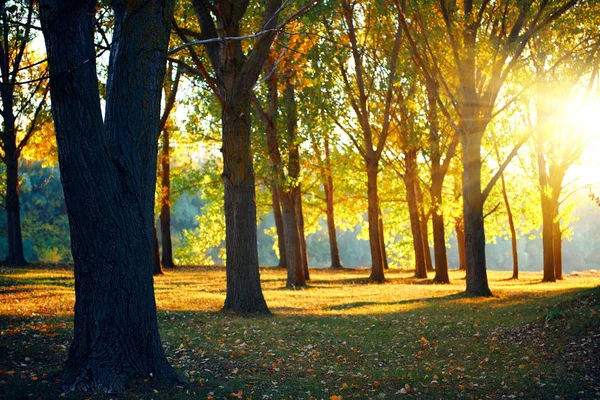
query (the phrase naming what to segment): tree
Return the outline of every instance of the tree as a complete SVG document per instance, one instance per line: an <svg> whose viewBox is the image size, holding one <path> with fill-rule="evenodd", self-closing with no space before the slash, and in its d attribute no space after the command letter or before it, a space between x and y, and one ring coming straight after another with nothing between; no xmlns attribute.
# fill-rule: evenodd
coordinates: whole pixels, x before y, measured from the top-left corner
<svg viewBox="0 0 600 400"><path fill-rule="evenodd" d="M161 90L166 64L166 56L174 1L132 2L116 0L111 3L114 14L114 32L108 71L106 113L103 121L98 83L94 37L96 1L75 1L41 0L40 18L48 55L52 104L62 182L69 216L75 274L75 291L74 334L65 368L66 380L72 391L113 393L123 391L131 378L146 379L150 377L172 383L180 381L166 359L158 331L152 276L153 227Z"/></svg>
<svg viewBox="0 0 600 400"><path fill-rule="evenodd" d="M171 224L170 220L171 210L171 176L170 172L171 168L170 142L172 126L169 125L169 117L174 107L182 72L182 67L177 67L173 78L173 64L169 63L163 89L165 93L166 102L160 123L160 130L159 134L162 138L162 147L160 156L159 156L161 168L160 174L161 178L160 185L160 222L161 230L162 258L161 263L164 268L174 268L171 234Z"/></svg>
<svg viewBox="0 0 600 400"><path fill-rule="evenodd" d="M378 180L379 164L390 129L394 96L394 85L397 79L397 66L401 43L401 29L399 23L392 33L377 29L378 22L382 22L384 8L378 8L378 5L346 0L341 1L345 40L349 43L353 65L353 75L349 74L344 60L338 59L339 71L342 77L345 90L358 123L356 131L345 129L356 148L363 158L367 174L368 218L370 244L372 265L370 279L380 283L385 281L382 248L379 226L379 209ZM370 28L360 32L355 25L355 21L362 18L367 18L363 23ZM383 87L382 92L369 90L374 85ZM386 23L395 18L385 17ZM391 51L386 43L393 43ZM384 71L381 75L375 72ZM377 37L368 37L373 34ZM378 57L383 56L383 61ZM397 9L398 14L402 11Z"/></svg>
<svg viewBox="0 0 600 400"><path fill-rule="evenodd" d="M466 0L458 6L447 0L439 0L431 17L425 23L418 5L413 4L411 22L403 17L402 24L410 39L412 53L419 62L419 68L425 79L435 76L440 79L445 96L449 97L457 116L453 124L460 136L462 147L463 179L462 183L467 279L466 293L471 296L492 296L487 280L483 208L485 201L500 175L525 141L521 140L486 185L482 185L481 169L483 165L481 151L483 137L489 123L502 109L496 109L501 89L508 78L517 68L527 45L535 34L549 27L555 21L577 4L578 0L551 1L536 2L532 0L523 1L503 0L498 3L484 1L477 5L471 0ZM452 55L449 59L455 80L454 85L441 75L432 73L441 69L442 60L433 49L440 44L450 43ZM444 32L445 39L437 42L432 41L428 34L438 28Z"/></svg>
<svg viewBox="0 0 600 400"><path fill-rule="evenodd" d="M7 220L7 233L8 249L5 262L11 265L25 265L21 225L21 210L19 194L19 159L24 148L43 123L43 111L45 107L47 92L46 79L39 79L47 72L42 67L29 47L34 37L32 30L35 16L33 0L17 2L2 2L0 9L0 70L1 74L0 93L2 108L0 112L3 122L0 144L3 153L0 157L6 166L6 188L5 205ZM30 119L26 125L19 116Z"/></svg>

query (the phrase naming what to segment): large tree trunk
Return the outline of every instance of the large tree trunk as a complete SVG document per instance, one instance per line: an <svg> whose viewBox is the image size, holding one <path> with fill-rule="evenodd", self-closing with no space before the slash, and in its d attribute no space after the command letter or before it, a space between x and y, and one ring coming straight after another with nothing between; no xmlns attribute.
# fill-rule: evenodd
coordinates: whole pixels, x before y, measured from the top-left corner
<svg viewBox="0 0 600 400"><path fill-rule="evenodd" d="M466 294L470 296L492 296L488 285L485 250L485 237L483 213L483 206L484 200L481 187L481 144L484 128L478 127L472 122L472 130L463 133L462 137L463 157L463 209L465 240L467 281Z"/></svg>
<svg viewBox="0 0 600 400"><path fill-rule="evenodd" d="M164 354L158 330L152 276L153 214L156 177L157 136L159 127L161 86L165 70L165 58L173 9L173 1L156 1L140 7L119 1L111 2L115 11L114 30L115 43L111 52L107 84L106 117L103 125L95 64L94 27L95 1L65 2L54 0L41 0L40 17L47 48L54 122L62 180L70 225L75 277L74 335L65 369L70 390L89 392L119 392L124 390L130 378L146 379L152 377L172 383L179 381Z"/></svg>
<svg viewBox="0 0 600 400"><path fill-rule="evenodd" d="M162 253L162 266L165 268L174 268L171 234L171 222L170 216L171 212L170 193L171 189L170 174L170 134L169 129L165 128L162 133L162 141L161 168L161 198L160 221L161 231Z"/></svg>
<svg viewBox="0 0 600 400"><path fill-rule="evenodd" d="M4 143L6 174L6 196L7 236L8 248L5 263L16 266L22 266L27 264L24 255L21 226L19 187L19 168L18 161L19 157L16 146L14 118L9 117L4 120ZM12 109L8 112L12 115Z"/></svg>
<svg viewBox="0 0 600 400"><path fill-rule="evenodd" d="M415 258L415 278L423 279L427 277L427 273L424 254L423 236L421 232L421 227L417 200L416 185L416 152L412 150L406 152L405 157L405 163L406 169L404 177L406 188L407 204L408 206Z"/></svg>
<svg viewBox="0 0 600 400"><path fill-rule="evenodd" d="M382 259L384 270L390 269L389 268L389 266L387 258L387 253L385 245L384 227L383 224L383 217L381 209L379 209L378 212L378 227L380 239L381 251Z"/></svg>
<svg viewBox="0 0 600 400"><path fill-rule="evenodd" d="M384 269L381 248L381 240L379 230L379 214L378 186L377 182L378 168L378 164L367 159L368 195L368 220L369 238L371 254L372 264L370 279L371 281L381 283L385 282Z"/></svg>
<svg viewBox="0 0 600 400"><path fill-rule="evenodd" d="M325 157L326 179L324 184L324 188L326 200L326 208L328 232L331 258L331 268L336 269L340 269L342 268L340 256L335 223L334 204L334 188L331 167L330 149L328 136L325 136Z"/></svg>
<svg viewBox="0 0 600 400"><path fill-rule="evenodd" d="M466 256L465 237L463 223L464 225L464 219L461 217L457 217L455 220L455 228L457 245L459 260L459 267L458 269L462 271L466 271Z"/></svg>
<svg viewBox="0 0 600 400"><path fill-rule="evenodd" d="M255 178L253 169L250 136L250 122L249 97L238 93L222 111L222 130L224 170L222 174L225 186L226 251L226 264L227 286L224 310L240 313L269 313L260 284L257 242L257 230L255 192Z"/></svg>
<svg viewBox="0 0 600 400"><path fill-rule="evenodd" d="M537 152L538 171L540 186L540 193L542 213L542 234L543 256L543 282L555 282L554 258L553 243L553 221L555 213L552 201L552 193L548 193L549 185L547 171L547 166L542 149L541 138L538 137Z"/></svg>
<svg viewBox="0 0 600 400"><path fill-rule="evenodd" d="M279 268L287 268L287 256L285 242L285 238L283 218L281 208L281 203L278 189L275 183L271 185L271 192L272 204L273 210L278 242L279 254Z"/></svg>
<svg viewBox="0 0 600 400"><path fill-rule="evenodd" d="M560 226L560 219L559 221L556 215L554 219L553 230L553 255L555 279L558 280L563 280L562 269L562 232Z"/></svg>
<svg viewBox="0 0 600 400"><path fill-rule="evenodd" d="M302 287L306 285L304 274L303 262L297 215L296 216L297 209L295 203L295 188L290 191L281 191L280 196L282 207L282 213L284 225L285 244L287 251L287 276L286 287Z"/></svg>
<svg viewBox="0 0 600 400"><path fill-rule="evenodd" d="M154 276L159 275L163 275L164 273L161 262L160 255L160 251L157 231L156 227L156 223L154 223L154 230L153 253L153 274Z"/></svg>
<svg viewBox="0 0 600 400"><path fill-rule="evenodd" d="M519 268L518 259L517 238L515 226L513 216L510 205L507 193L505 180L503 172L500 176L502 188L503 198L508 217L509 227L511 235L511 243L513 266L513 272L512 279L518 279Z"/></svg>

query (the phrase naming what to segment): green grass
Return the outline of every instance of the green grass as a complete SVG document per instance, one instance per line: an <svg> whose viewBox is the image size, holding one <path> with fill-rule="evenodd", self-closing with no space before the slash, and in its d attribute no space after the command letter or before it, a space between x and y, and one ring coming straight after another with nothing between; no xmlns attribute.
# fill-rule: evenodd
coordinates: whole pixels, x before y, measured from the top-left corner
<svg viewBox="0 0 600 400"><path fill-rule="evenodd" d="M261 270L265 296L274 315L269 317L239 317L219 312L225 296L225 276L223 268L181 268L155 279L160 328L167 355L189 386L165 389L150 382L133 382L130 391L118 398L137 399L239 398L266 399L394 399L403 397L441 399L464 398L598 398L600 394L600 273L588 273L553 284L541 284L541 274L523 272L519 281L508 280L510 272L489 272L490 285L496 297L484 299L464 298L464 272L451 271L451 285L434 285L412 278L410 271L390 270L386 285L367 284L368 270L334 272L313 270L308 290L284 290L285 270ZM57 399L61 394L60 371L66 355L72 331L73 283L70 267L33 265L25 269L7 268L0 269L0 399L29 398ZM74 398L108 399L117 397L97 394L68 396Z"/></svg>

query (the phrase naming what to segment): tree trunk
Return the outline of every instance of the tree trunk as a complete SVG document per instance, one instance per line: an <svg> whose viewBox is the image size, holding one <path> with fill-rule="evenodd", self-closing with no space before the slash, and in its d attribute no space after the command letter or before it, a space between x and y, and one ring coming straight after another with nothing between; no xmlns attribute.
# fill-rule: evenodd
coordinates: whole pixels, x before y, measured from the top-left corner
<svg viewBox="0 0 600 400"><path fill-rule="evenodd" d="M484 201L481 186L481 142L484 129L475 127L472 131L466 132L462 135L463 159L463 209L465 240L467 281L466 294L470 296L493 296L488 285L485 250L485 237L483 213L483 205Z"/></svg>
<svg viewBox="0 0 600 400"><path fill-rule="evenodd" d="M153 254L153 274L154 276L159 275L164 275L164 273L161 262L160 255L160 251L157 231L156 227L156 223L154 223L154 231Z"/></svg>
<svg viewBox="0 0 600 400"><path fill-rule="evenodd" d="M260 284L257 242L257 230L255 192L255 179L252 162L252 155L250 137L250 121L249 98L242 95L237 95L235 103L232 98L231 104L222 110L222 130L224 170L222 175L225 186L226 251L226 264L227 286L224 310L239 313L269 313Z"/></svg>
<svg viewBox="0 0 600 400"><path fill-rule="evenodd" d="M465 238L463 222L463 218L457 217L455 220L455 228L457 245L459 260L459 270L466 271L466 255Z"/></svg>
<svg viewBox="0 0 600 400"><path fill-rule="evenodd" d="M378 214L378 227L380 239L381 249L382 259L384 270L390 269L389 268L389 266L387 258L387 253L385 245L385 240L383 222L383 218L381 209L379 209Z"/></svg>
<svg viewBox="0 0 600 400"><path fill-rule="evenodd" d="M305 280L310 280L308 265L308 258L306 238L304 226L304 218L302 202L302 195L301 186L299 185L295 193L295 198L296 214L298 229L302 261L303 272Z"/></svg>
<svg viewBox="0 0 600 400"><path fill-rule="evenodd" d="M554 220L553 229L553 255L555 278L557 280L563 280L562 269L562 232L560 226L560 220L555 216Z"/></svg>
<svg viewBox="0 0 600 400"><path fill-rule="evenodd" d="M501 179L502 190L504 203L506 208L511 236L512 259L513 261L513 272L512 279L518 279L519 268L518 259L517 238L515 226L513 216L510 205L506 189L506 185L505 180L503 172L500 177Z"/></svg>
<svg viewBox="0 0 600 400"><path fill-rule="evenodd" d="M285 244L287 251L287 276L286 287L302 287L306 286L304 275L303 262L297 215L296 214L297 209L295 205L295 188L291 191L281 192L280 196L282 207L282 214L284 225Z"/></svg>
<svg viewBox="0 0 600 400"><path fill-rule="evenodd" d="M16 146L15 127L13 118L6 118L4 126L4 143L6 174L6 199L7 231L7 240L8 248L5 263L9 265L22 266L27 264L24 255L21 226L19 186L19 167L18 162L19 157Z"/></svg>
<svg viewBox="0 0 600 400"><path fill-rule="evenodd" d="M549 186L546 161L542 149L541 137L538 137L537 150L538 173L539 175L542 216L542 234L543 256L543 282L555 282L554 258L553 243L553 221L555 213L552 201L552 193L548 193Z"/></svg>
<svg viewBox="0 0 600 400"><path fill-rule="evenodd" d="M340 257L335 223L334 204L334 189L331 168L330 149L328 137L326 135L325 140L325 157L326 179L324 183L324 188L326 200L326 208L328 232L331 258L331 269L342 269L341 261Z"/></svg>
<svg viewBox="0 0 600 400"><path fill-rule="evenodd" d="M416 173L415 169L416 157L416 152L412 150L406 152L405 157L405 161L406 169L404 177L406 188L407 203L408 205L415 258L415 278L422 279L427 278L427 273L424 254L424 246L422 241L423 237L421 229L417 200L416 185Z"/></svg>
<svg viewBox="0 0 600 400"><path fill-rule="evenodd" d="M368 195L368 220L369 238L371 254L372 264L370 280L374 282L381 283L385 282L384 269L381 248L381 240L379 230L379 214L378 186L377 182L378 168L378 164L367 159Z"/></svg>
<svg viewBox="0 0 600 400"><path fill-rule="evenodd" d="M420 229L422 237L423 250L424 260L427 272L432 272L434 271L432 259L429 244L428 219L425 212L425 206L424 202L420 182L419 184L418 174L415 172L415 187L419 218ZM415 170L416 172L416 160L415 162Z"/></svg>
<svg viewBox="0 0 600 400"><path fill-rule="evenodd" d="M130 379L163 379L168 383L180 382L166 358L161 344L157 323L152 274L152 255L157 146L162 81L164 77L166 53L173 10L173 1L158 1L132 8L120 1L113 1L115 46L111 52L107 83L106 116L103 124L95 63L94 28L95 1L69 2L42 0L40 4L40 17L47 49L54 122L62 180L70 225L75 277L74 335L65 367L67 375L65 381L72 391L113 393L123 391Z"/></svg>
<svg viewBox="0 0 600 400"><path fill-rule="evenodd" d="M271 193L273 210L276 229L277 233L279 253L279 268L287 268L287 257L285 241L284 225L283 220L281 208L281 203L279 193L276 184L271 184Z"/></svg>
<svg viewBox="0 0 600 400"><path fill-rule="evenodd" d="M170 194L171 187L170 178L170 134L169 130L165 128L162 133L162 141L161 168L161 198L160 221L161 231L162 253L162 266L165 268L174 268L172 245L170 226L170 215L171 211Z"/></svg>
<svg viewBox="0 0 600 400"><path fill-rule="evenodd" d="M432 191L431 189L433 205L432 220L434 244L435 270L435 276L433 281L436 283L450 283L448 269L444 221L443 215L441 211L442 187L442 182L435 179L432 175Z"/></svg>

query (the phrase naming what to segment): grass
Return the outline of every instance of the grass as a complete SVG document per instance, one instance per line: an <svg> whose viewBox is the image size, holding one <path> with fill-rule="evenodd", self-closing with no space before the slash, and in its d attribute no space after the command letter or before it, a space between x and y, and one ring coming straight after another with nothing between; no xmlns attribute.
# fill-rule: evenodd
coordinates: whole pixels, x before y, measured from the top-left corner
<svg viewBox="0 0 600 400"><path fill-rule="evenodd" d="M411 271L393 270L387 273L388 283L381 285L367 283L367 270L342 271L312 270L308 290L284 290L285 270L262 269L263 291L274 316L243 318L219 312L225 297L225 276L223 268L190 267L177 269L154 279L162 339L169 359L188 383L187 387L168 388L152 386L152 382L134 382L130 390L118 398L135 399L243 398L260 399L393 399L404 397L431 399L471 398L600 398L600 273L584 273L553 284L541 283L540 273L522 273L519 281L508 280L510 272L488 272L494 298L474 299L464 297L464 272L451 271L451 285L435 285L411 278ZM66 356L72 329L73 288L72 271L68 266L33 265L25 269L7 268L0 269L0 399L40 398L55 399L61 395L60 370ZM110 399L116 396L96 394L66 396L74 398Z"/></svg>

